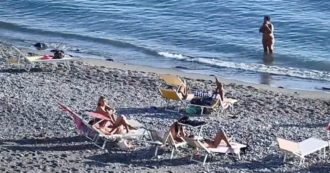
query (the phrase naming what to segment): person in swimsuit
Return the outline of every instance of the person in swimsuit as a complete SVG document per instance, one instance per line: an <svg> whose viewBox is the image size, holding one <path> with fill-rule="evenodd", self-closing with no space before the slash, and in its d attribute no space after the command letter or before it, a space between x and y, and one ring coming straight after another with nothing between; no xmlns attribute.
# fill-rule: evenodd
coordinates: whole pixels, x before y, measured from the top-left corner
<svg viewBox="0 0 330 173"><path fill-rule="evenodd" d="M97 113L109 118L111 120L99 122L101 121L98 119L94 119L94 124L103 131L107 134L118 134L125 133L124 131L124 127L126 129L126 133L128 133L130 129L135 129L129 125L126 120L126 117L122 115L120 116L115 115L115 110L113 109L108 105L106 100L105 97L101 96L98 101L97 107L95 113Z"/></svg>
<svg viewBox="0 0 330 173"><path fill-rule="evenodd" d="M262 42L265 55L266 54L272 54L274 50L274 45L275 41L274 34L274 27L272 23L270 21L270 16L264 16L264 21L259 30L259 32L263 34L262 37Z"/></svg>

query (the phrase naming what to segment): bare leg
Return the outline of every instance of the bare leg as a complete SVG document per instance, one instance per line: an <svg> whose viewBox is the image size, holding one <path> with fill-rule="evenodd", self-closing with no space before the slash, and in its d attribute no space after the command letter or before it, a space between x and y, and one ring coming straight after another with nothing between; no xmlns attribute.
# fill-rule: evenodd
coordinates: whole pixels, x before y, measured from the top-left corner
<svg viewBox="0 0 330 173"><path fill-rule="evenodd" d="M179 89L179 93L181 93L184 99L185 98L186 98L188 94L187 95L188 91L186 90L188 90L186 85L184 84L180 86Z"/></svg>
<svg viewBox="0 0 330 173"><path fill-rule="evenodd" d="M265 54L269 53L268 52L266 41L264 38L262 41L264 53Z"/></svg>
<svg viewBox="0 0 330 173"><path fill-rule="evenodd" d="M116 130L116 128L121 127L121 126L125 128L127 133L130 131L128 130L137 129L133 127L128 124L125 117L121 116L118 116L115 122L112 126L109 126L113 129L109 132L115 131L113 130Z"/></svg>
<svg viewBox="0 0 330 173"><path fill-rule="evenodd" d="M215 137L213 141L209 140L204 142L208 145L206 147L212 148L216 148L221 142L223 140L224 140L227 146L230 147L231 147L231 146L226 135L223 131L220 131Z"/></svg>
<svg viewBox="0 0 330 173"><path fill-rule="evenodd" d="M268 47L270 55L271 54L273 54L273 52L274 44L272 42Z"/></svg>
<svg viewBox="0 0 330 173"><path fill-rule="evenodd" d="M267 38L265 41L265 43L267 48L265 49L268 49L270 55L271 54L273 53L274 45L275 41L274 38Z"/></svg>

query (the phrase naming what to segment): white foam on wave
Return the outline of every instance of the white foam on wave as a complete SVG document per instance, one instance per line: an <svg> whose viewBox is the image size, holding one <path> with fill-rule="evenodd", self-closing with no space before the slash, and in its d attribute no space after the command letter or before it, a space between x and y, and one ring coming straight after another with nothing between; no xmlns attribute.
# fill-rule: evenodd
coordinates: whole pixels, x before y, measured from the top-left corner
<svg viewBox="0 0 330 173"><path fill-rule="evenodd" d="M184 60L189 58L181 54L166 52L158 52L159 55L169 58L175 58L173 59Z"/></svg>
<svg viewBox="0 0 330 173"><path fill-rule="evenodd" d="M213 65L217 66L244 70L252 71L264 73L268 73L278 75L283 75L302 78L310 79L325 80L330 81L330 74L329 72L314 70L309 70L297 68L289 67L271 66L262 64L250 63L252 64L242 63L238 63L213 59L199 58L197 58L196 61L201 63Z"/></svg>
<svg viewBox="0 0 330 173"><path fill-rule="evenodd" d="M330 81L330 74L329 72L314 70L310 70L298 68L290 67L271 66L262 64L254 63L238 63L229 61L225 61L216 59L202 58L194 58L186 56L179 54L164 52L159 52L159 55L161 55L168 58L171 58L180 60L191 61L213 66L229 68L238 69L257 72L264 73L269 73L271 74L289 76L310 79L323 80Z"/></svg>

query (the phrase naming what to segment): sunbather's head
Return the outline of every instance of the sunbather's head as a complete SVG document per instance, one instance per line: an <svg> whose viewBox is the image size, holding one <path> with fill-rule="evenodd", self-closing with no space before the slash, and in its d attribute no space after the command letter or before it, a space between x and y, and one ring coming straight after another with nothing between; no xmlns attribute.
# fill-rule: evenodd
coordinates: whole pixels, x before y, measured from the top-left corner
<svg viewBox="0 0 330 173"><path fill-rule="evenodd" d="M102 106L106 105L107 101L105 97L104 96L100 96L98 100L97 106Z"/></svg>

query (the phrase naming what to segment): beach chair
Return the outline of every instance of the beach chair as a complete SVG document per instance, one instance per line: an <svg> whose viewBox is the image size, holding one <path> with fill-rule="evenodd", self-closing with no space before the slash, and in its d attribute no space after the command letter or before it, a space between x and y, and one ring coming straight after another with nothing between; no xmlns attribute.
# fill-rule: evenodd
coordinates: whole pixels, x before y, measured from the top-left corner
<svg viewBox="0 0 330 173"><path fill-rule="evenodd" d="M233 105L239 100L229 98L225 98L222 102L220 98L215 98L217 99L214 99L212 104L210 105L195 104L189 103L188 106L196 106L201 108L200 116L201 115L204 113L204 109L210 109L217 112L217 114L219 114L230 108L231 109L235 108L234 107Z"/></svg>
<svg viewBox="0 0 330 173"><path fill-rule="evenodd" d="M99 120L104 120L109 121L110 119L111 118L102 115L98 113L92 112L86 112L84 113L90 117L95 118L101 119ZM134 128L143 128L144 126L144 125L136 120L132 119L126 119L127 124Z"/></svg>
<svg viewBox="0 0 330 173"><path fill-rule="evenodd" d="M25 67L24 60L25 60L25 56L24 55L19 49L12 45L9 45L5 43L0 43L3 44L1 45L6 47L5 49L1 49L0 51L0 55L6 62L6 66L7 66L11 69L13 69L13 67L21 69Z"/></svg>
<svg viewBox="0 0 330 173"><path fill-rule="evenodd" d="M237 158L240 159L240 155L241 149L246 147L246 145L230 141L229 144L230 142L231 147L228 147L224 141L223 141L215 148L208 148L205 146L203 144L200 140L199 138L194 139L192 138L186 138L187 143L194 148L194 151L191 156L190 159L192 161L200 163L204 166L207 160L208 156L211 156L217 154L227 154L232 153L230 154L235 154L239 157ZM205 154L202 161L195 159L194 158L194 157L197 153L198 155L204 153L206 153Z"/></svg>
<svg viewBox="0 0 330 173"><path fill-rule="evenodd" d="M170 147L171 151L171 154L170 159L172 159L176 151L177 153L179 148L184 146L187 144L186 141L179 142L179 143L175 141L170 131L163 133L160 131L154 130L150 130L150 135L151 141L148 142L149 144L157 146L156 147L154 155L155 156L157 156L159 147L167 146Z"/></svg>
<svg viewBox="0 0 330 173"><path fill-rule="evenodd" d="M57 59L53 59L55 58L50 59L46 59L42 58L45 56L37 55L39 56L27 56L26 59L29 63L30 64L26 65L26 70L29 71L30 71L30 69L34 68L36 63L43 64L48 63L54 64L53 68L52 69L53 72L55 69L55 65L56 67L59 63L63 63L64 65L67 69L67 71L70 71L70 62L74 60L74 59L68 56L63 57L65 58Z"/></svg>
<svg viewBox="0 0 330 173"><path fill-rule="evenodd" d="M200 107L201 109L200 115L202 115L204 113L204 109L207 109L218 110L219 106L221 105L220 100L221 99L214 99L212 104L210 105L197 104L189 103L188 106L193 106Z"/></svg>
<svg viewBox="0 0 330 173"><path fill-rule="evenodd" d="M79 121L81 121L78 127L83 126L84 128L88 128L89 131L93 131L94 134L94 131L97 135L92 138L91 137L91 141L97 146L102 149L105 149L107 142L116 142L123 139L135 139L143 137L145 135L146 131L145 129L130 130L129 133L119 134L110 134L112 135L105 134L99 129L95 128L95 127L90 125L87 121L83 120L78 114L74 112L66 106L62 104L59 104L62 109L63 110L68 112L74 117L78 117ZM79 131L79 133L87 137L88 139L88 137L84 131ZM102 141L100 146L99 144L98 144L100 140Z"/></svg>
<svg viewBox="0 0 330 173"><path fill-rule="evenodd" d="M179 76L168 74L162 74L164 75L160 75L160 77L167 85L175 87L179 87L183 85L186 85L185 81L180 78Z"/></svg>
<svg viewBox="0 0 330 173"><path fill-rule="evenodd" d="M193 95L192 96L188 96L186 100L183 100L183 98L181 94L174 90L170 89L168 89L160 88L159 90L161 94L161 95L165 100L166 104L165 106L165 110L169 110L167 109L169 106L171 101L175 101L179 103L178 109L177 111L179 112L181 107L185 104L185 101L188 101L192 99Z"/></svg>
<svg viewBox="0 0 330 173"><path fill-rule="evenodd" d="M328 145L328 142L315 138L312 137L301 142L296 142L288 140L281 138L277 138L277 141L279 145L280 151L281 149L284 153L284 157L283 162L285 162L288 153L289 154L290 154L298 156L300 159L299 165L303 164L305 160L305 156L306 156L315 152L319 151L323 149L324 151L324 158L325 156L325 149Z"/></svg>
<svg viewBox="0 0 330 173"><path fill-rule="evenodd" d="M63 104L59 103L60 108L64 111L69 113L71 118L72 118L75 125L76 130L79 134L84 136L88 139L96 146L102 149L104 149L105 144L105 140L99 144L100 137L99 136L99 132L98 132L85 120L79 115Z"/></svg>
<svg viewBox="0 0 330 173"><path fill-rule="evenodd" d="M95 128L96 131L98 131L100 136L105 138L110 141L115 141L119 139L139 139L145 137L147 131L148 130L144 129L144 125L137 121L133 119L126 119L127 124L132 127L137 129L135 130L130 130L129 133L119 134L113 134L109 135L105 134L101 131L99 129ZM110 118L94 112L85 112L85 114L91 117L100 119L100 121L109 121L110 119Z"/></svg>

